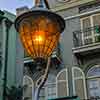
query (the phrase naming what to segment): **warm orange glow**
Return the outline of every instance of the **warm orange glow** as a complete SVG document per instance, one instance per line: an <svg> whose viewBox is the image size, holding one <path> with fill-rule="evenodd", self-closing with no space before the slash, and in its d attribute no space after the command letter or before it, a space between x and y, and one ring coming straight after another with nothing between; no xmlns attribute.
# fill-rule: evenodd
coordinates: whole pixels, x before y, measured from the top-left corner
<svg viewBox="0 0 100 100"><path fill-rule="evenodd" d="M40 42L39 43L44 41L43 37L39 35L40 36L36 36L35 39L36 42Z"/></svg>
<svg viewBox="0 0 100 100"><path fill-rule="evenodd" d="M39 31L35 33L37 35L34 35L34 41L37 45L37 43L42 44L43 44L43 43L45 40L45 32L41 31Z"/></svg>
<svg viewBox="0 0 100 100"><path fill-rule="evenodd" d="M34 58L32 59L37 58L46 58L50 56L57 45L60 35L59 30L59 25L58 27L57 23L53 22L54 21L49 20L46 18L42 16L42 17L37 18L37 20L33 19L32 20L32 21L27 22L27 21L21 24L20 29L20 33L21 39L25 48L25 49L28 53L30 55Z"/></svg>

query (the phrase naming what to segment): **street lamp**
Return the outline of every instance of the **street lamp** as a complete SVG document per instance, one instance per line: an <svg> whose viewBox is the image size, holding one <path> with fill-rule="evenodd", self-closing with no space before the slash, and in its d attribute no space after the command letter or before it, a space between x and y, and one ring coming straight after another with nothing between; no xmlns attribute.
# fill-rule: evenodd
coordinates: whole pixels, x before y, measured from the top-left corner
<svg viewBox="0 0 100 100"><path fill-rule="evenodd" d="M47 66L43 78L40 83L35 94L35 100L38 100L39 94L41 88L44 84L47 78L48 74L50 61L50 57L53 51L56 47L59 40L60 34L61 33L62 33L65 27L65 22L63 18L57 14L56 14L52 12L46 8L44 8L45 1L46 3L47 1L45 0L36 0L35 5L35 7L31 10L22 14L23 15L18 16L16 20L15 21L15 27L17 31L18 32L20 33L20 37L22 42L25 49L35 62L40 66L42 62L47 61ZM41 67L42 69L42 66Z"/></svg>

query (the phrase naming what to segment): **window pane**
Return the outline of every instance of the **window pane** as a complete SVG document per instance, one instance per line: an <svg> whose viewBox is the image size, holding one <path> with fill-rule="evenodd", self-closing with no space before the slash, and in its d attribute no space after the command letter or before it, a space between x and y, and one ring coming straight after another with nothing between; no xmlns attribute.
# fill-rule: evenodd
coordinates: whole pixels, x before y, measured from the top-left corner
<svg viewBox="0 0 100 100"><path fill-rule="evenodd" d="M23 88L24 86L23 91L23 98L28 100L32 100L32 88L33 82L29 76L24 76L23 81Z"/></svg>
<svg viewBox="0 0 100 100"><path fill-rule="evenodd" d="M25 90L24 88L23 94L24 98L27 97L32 98L32 87L30 87L28 86Z"/></svg>
<svg viewBox="0 0 100 100"><path fill-rule="evenodd" d="M95 33L95 40L96 42L100 42L100 38L99 38L100 36L99 36L100 35L100 32L99 32L99 26L100 26L100 14L93 16L93 25L96 26L96 28L94 32ZM97 26L98 24L99 26ZM97 29L98 31L96 31ZM97 28L98 27L98 28Z"/></svg>
<svg viewBox="0 0 100 100"><path fill-rule="evenodd" d="M93 69L92 67L88 72L87 75L88 77L95 76L99 76L100 78L100 67L97 66L96 68L95 65Z"/></svg>
<svg viewBox="0 0 100 100"><path fill-rule="evenodd" d="M80 69L79 67L74 67L72 68L72 73L74 74L72 76L73 76L73 90L75 91L73 93L74 93L74 95L76 95L80 97L80 99L87 99L87 95L86 95L86 84L85 84L85 76L84 73L82 69ZM77 74L76 73L77 73ZM76 75L77 75L77 76Z"/></svg>
<svg viewBox="0 0 100 100"><path fill-rule="evenodd" d="M46 96L45 92L45 88L43 87L40 92L39 96L39 100L45 100Z"/></svg>
<svg viewBox="0 0 100 100"><path fill-rule="evenodd" d="M78 79L76 80L75 81L75 89L76 95L78 95L81 99L85 99L84 88L83 79Z"/></svg>
<svg viewBox="0 0 100 100"><path fill-rule="evenodd" d="M90 36L91 35L91 31L87 28L90 28L91 27L90 18L90 17L83 19L82 22L82 27L83 25L82 29L86 31L83 32L84 36Z"/></svg>
<svg viewBox="0 0 100 100"><path fill-rule="evenodd" d="M61 72L60 75L56 78L59 80L66 80L66 71Z"/></svg>
<svg viewBox="0 0 100 100"><path fill-rule="evenodd" d="M57 78L56 82L57 80L57 97L65 97L69 95L68 92L68 82L67 78L68 80L67 76L68 77L67 73L68 75L67 70L68 69L63 69L62 71L58 73Z"/></svg>
<svg viewBox="0 0 100 100"><path fill-rule="evenodd" d="M58 91L58 97L66 97L68 93L67 92L67 85L66 81L64 82L58 82L58 84L57 82L58 86L57 89L58 87L57 93Z"/></svg>
<svg viewBox="0 0 100 100"><path fill-rule="evenodd" d="M82 77L83 76L81 71L77 69L74 69L74 77Z"/></svg>
<svg viewBox="0 0 100 100"><path fill-rule="evenodd" d="M88 17L82 20L83 22L83 28L89 28L90 26L90 17Z"/></svg>
<svg viewBox="0 0 100 100"><path fill-rule="evenodd" d="M56 84L49 84L47 88L48 98L51 99L56 97Z"/></svg>
<svg viewBox="0 0 100 100"><path fill-rule="evenodd" d="M96 15L94 16L93 17L93 24L94 26L99 25L100 25L100 15Z"/></svg>
<svg viewBox="0 0 100 100"><path fill-rule="evenodd" d="M96 78L98 79L92 79L88 80L88 92L89 98L94 98L92 97L96 98L99 97L100 99L100 78Z"/></svg>

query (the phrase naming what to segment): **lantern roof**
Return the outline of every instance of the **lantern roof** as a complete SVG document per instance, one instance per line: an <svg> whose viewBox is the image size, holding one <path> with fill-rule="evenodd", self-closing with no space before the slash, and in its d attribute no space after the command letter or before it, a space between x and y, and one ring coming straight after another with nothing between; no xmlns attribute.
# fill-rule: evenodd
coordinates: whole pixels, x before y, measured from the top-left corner
<svg viewBox="0 0 100 100"><path fill-rule="evenodd" d="M43 8L37 7L32 8L30 11L29 11L22 14L17 17L15 21L15 27L18 33L19 31L19 29L21 21L26 18L33 16L33 17L36 16L42 16L42 15L46 17L51 20L56 21L60 26L59 32L62 33L65 27L65 22L63 18L59 15L55 13L50 11L50 10Z"/></svg>

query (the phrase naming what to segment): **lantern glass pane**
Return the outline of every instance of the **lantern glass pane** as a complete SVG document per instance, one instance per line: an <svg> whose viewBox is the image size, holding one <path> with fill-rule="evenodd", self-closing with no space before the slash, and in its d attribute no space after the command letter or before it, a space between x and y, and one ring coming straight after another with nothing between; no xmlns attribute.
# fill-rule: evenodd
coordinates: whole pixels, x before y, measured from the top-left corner
<svg viewBox="0 0 100 100"><path fill-rule="evenodd" d="M27 51L29 55L33 57L34 59L37 58L42 58L40 57L46 58L51 55L58 42L60 34L59 30L60 28L59 24L53 20L51 20L46 16L29 16L31 17L24 18L21 22L19 32L20 30L20 36L26 51Z"/></svg>

